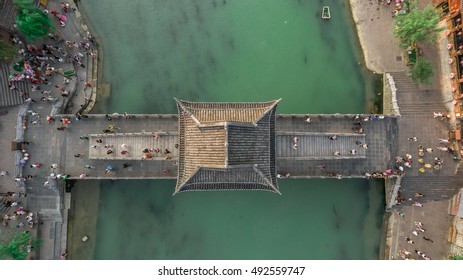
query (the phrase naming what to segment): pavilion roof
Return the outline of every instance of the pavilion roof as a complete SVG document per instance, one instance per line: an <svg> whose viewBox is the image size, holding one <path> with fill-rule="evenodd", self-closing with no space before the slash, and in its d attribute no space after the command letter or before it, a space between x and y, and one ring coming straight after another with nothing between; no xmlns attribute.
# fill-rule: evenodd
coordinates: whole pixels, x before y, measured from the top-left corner
<svg viewBox="0 0 463 280"><path fill-rule="evenodd" d="M179 150L178 175L175 193L193 190L266 190L280 193L276 182L275 161L275 120L276 108L279 101L238 103L212 102L213 103L181 101L176 99L179 115Z"/></svg>

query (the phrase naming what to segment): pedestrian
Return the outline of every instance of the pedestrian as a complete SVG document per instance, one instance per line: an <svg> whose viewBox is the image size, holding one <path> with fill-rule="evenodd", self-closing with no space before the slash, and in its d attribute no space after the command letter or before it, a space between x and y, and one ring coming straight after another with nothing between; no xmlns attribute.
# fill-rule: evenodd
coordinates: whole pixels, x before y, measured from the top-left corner
<svg viewBox="0 0 463 280"><path fill-rule="evenodd" d="M168 174L169 171L166 169L164 169L163 173L166 174Z"/></svg>
<svg viewBox="0 0 463 280"><path fill-rule="evenodd" d="M446 151L447 152L448 151L448 147L437 147L438 150L442 151Z"/></svg>
<svg viewBox="0 0 463 280"><path fill-rule="evenodd" d="M39 163L34 163L36 164L32 164L31 167L32 168L40 168L41 166L41 164Z"/></svg>
<svg viewBox="0 0 463 280"><path fill-rule="evenodd" d="M126 144L121 144L121 148L123 149L127 149L128 147L128 145Z"/></svg>
<svg viewBox="0 0 463 280"><path fill-rule="evenodd" d="M121 153L121 155L127 155L128 153L128 151L124 150L122 150Z"/></svg>
<svg viewBox="0 0 463 280"><path fill-rule="evenodd" d="M88 169L95 169L95 167L91 165L85 165L84 167Z"/></svg>
<svg viewBox="0 0 463 280"><path fill-rule="evenodd" d="M311 123L311 118L310 117L306 119L307 124L308 123Z"/></svg>
<svg viewBox="0 0 463 280"><path fill-rule="evenodd" d="M298 148L298 144L297 143L293 143L292 146L293 149L297 149Z"/></svg>
<svg viewBox="0 0 463 280"><path fill-rule="evenodd" d="M8 171L6 171L2 170L1 172L0 170L0 176L3 176L8 175Z"/></svg>
<svg viewBox="0 0 463 280"><path fill-rule="evenodd" d="M427 149L426 147L426 152L431 153L433 152L433 149L428 147Z"/></svg>
<svg viewBox="0 0 463 280"><path fill-rule="evenodd" d="M99 147L96 145L92 145L91 148L93 149L97 149Z"/></svg>
<svg viewBox="0 0 463 280"><path fill-rule="evenodd" d="M417 202L416 202L411 205L413 206L420 207L424 207L423 206L421 203Z"/></svg>
<svg viewBox="0 0 463 280"><path fill-rule="evenodd" d="M74 157L79 158L83 157L83 154L77 153L79 154L75 154Z"/></svg>
<svg viewBox="0 0 463 280"><path fill-rule="evenodd" d="M440 138L438 139L441 144L448 144L449 142L450 141L446 139L442 139Z"/></svg>
<svg viewBox="0 0 463 280"><path fill-rule="evenodd" d="M413 243L415 242L408 237L406 237L406 239L407 243L411 244L415 244Z"/></svg>
<svg viewBox="0 0 463 280"><path fill-rule="evenodd" d="M98 139L97 138L96 143L102 143L103 142L102 139Z"/></svg>
<svg viewBox="0 0 463 280"><path fill-rule="evenodd" d="M79 139L84 140L89 140L88 136L84 135L83 135L79 137L81 138Z"/></svg>
<svg viewBox="0 0 463 280"><path fill-rule="evenodd" d="M58 166L58 164L56 163L52 163L51 165L51 169L56 169Z"/></svg>
<svg viewBox="0 0 463 280"><path fill-rule="evenodd" d="M417 140L418 142L418 138L415 136L413 137L409 137L408 140L411 140L416 142Z"/></svg>
<svg viewBox="0 0 463 280"><path fill-rule="evenodd" d="M293 137L292 140L293 143L297 143L298 141L298 137Z"/></svg>
<svg viewBox="0 0 463 280"><path fill-rule="evenodd" d="M113 120L107 113L105 116L108 121L112 121Z"/></svg>
<svg viewBox="0 0 463 280"><path fill-rule="evenodd" d="M367 149L368 149L368 145L364 143L363 145L362 143L362 148Z"/></svg>
<svg viewBox="0 0 463 280"><path fill-rule="evenodd" d="M329 136L329 139L332 140L337 140L338 136L336 135L332 135L334 136Z"/></svg>
<svg viewBox="0 0 463 280"><path fill-rule="evenodd" d="M129 163L124 163L123 166L123 168L127 168L131 166Z"/></svg>
<svg viewBox="0 0 463 280"><path fill-rule="evenodd" d="M110 149L108 149L106 153L107 153L107 155L113 154L113 151Z"/></svg>
<svg viewBox="0 0 463 280"><path fill-rule="evenodd" d="M425 236L423 236L423 239L432 243L433 243L433 240Z"/></svg>
<svg viewBox="0 0 463 280"><path fill-rule="evenodd" d="M81 179L83 179L87 177L89 175L87 173L83 173L78 177Z"/></svg>
<svg viewBox="0 0 463 280"><path fill-rule="evenodd" d="M341 154L339 151L335 151L334 154L336 156L340 156Z"/></svg>
<svg viewBox="0 0 463 280"><path fill-rule="evenodd" d="M348 152L353 155L356 154L356 150L354 149L353 149L350 151Z"/></svg>

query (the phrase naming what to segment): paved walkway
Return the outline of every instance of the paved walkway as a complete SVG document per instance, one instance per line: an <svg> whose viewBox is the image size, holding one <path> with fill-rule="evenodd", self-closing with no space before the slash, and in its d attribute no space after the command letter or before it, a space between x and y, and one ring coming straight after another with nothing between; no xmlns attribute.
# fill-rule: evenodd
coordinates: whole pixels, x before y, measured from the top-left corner
<svg viewBox="0 0 463 280"><path fill-rule="evenodd" d="M35 101L30 104L31 110L41 118L28 118L25 140L32 142L26 149L38 150L43 143L35 142L32 138L30 133L39 128L41 123L46 123L45 116L55 114L62 108L69 113L75 113L80 110L82 105L90 99L94 99L95 88L94 69L93 64L97 58L85 55L80 62L86 67L77 66L69 62L56 62L51 64L59 72L75 68L76 74L70 77L69 83L64 83L63 75L55 74L49 79L50 85L40 84L40 90L28 92L29 88L22 89ZM67 224L64 206L64 192L62 184L57 184L48 188L43 186L43 178L36 176L27 182L27 199L22 199L25 208L36 214L40 222L37 234L42 243L39 250L33 250L29 258L52 259L58 259L65 249ZM68 20L65 27L61 27L54 16L49 15L56 28L57 39L46 38L34 43L38 46L45 44L55 45L67 53L73 55L78 51L84 53L84 51L66 44L65 41L80 43L86 35L86 27L80 24L80 14L76 11L71 11L66 14ZM12 166L17 161L14 157L9 141L16 139L16 129L18 108L8 108L8 113L0 119L0 127L2 136L8 143L0 147L0 151L10 159L9 164L5 161L0 162L0 168L9 172L10 176L1 178L0 192L18 191L12 178L13 174ZM36 161L40 158L50 158L47 150L42 153L31 152L30 159ZM47 9L61 11L61 1L49 0ZM40 92L45 90L52 92L47 95L51 101L43 102L39 101L46 96ZM0 3L2 7L6 7L11 10L11 0L6 0ZM54 86L62 87L70 94L66 97L61 96L62 92ZM91 43L92 52L97 55L95 44ZM91 88L85 86L86 81L93 83ZM26 169L23 175L34 175ZM5 100L10 105L16 100ZM14 14L8 11L10 21ZM3 85L6 81L1 79L0 84ZM5 74L3 65L1 75ZM51 146L54 141L48 141ZM3 238L9 234L2 234ZM38 124L32 124L35 120ZM70 3L72 8L74 3ZM70 99L74 101L68 103Z"/></svg>
<svg viewBox="0 0 463 280"><path fill-rule="evenodd" d="M421 45L424 57L432 62L436 71L433 82L430 86L425 87L414 84L403 71L408 69L405 63L405 52L398 47L398 41L392 36L393 25L392 10L394 5L386 6L378 1L349 0L352 6L354 19L357 25L360 40L365 56L366 64L369 69L380 73L391 72L399 84L397 94L400 111L402 116L398 123L399 127L398 139L399 145L398 155L409 153L417 160L418 145L435 148L433 154L426 154L424 159L431 163L436 156L444 159L444 169L439 173L434 173L428 170L424 175L418 171L420 165L415 162L412 169L406 170L407 174L402 181L401 192L406 201L401 204L398 209L405 218L400 218L399 212L392 212L391 217L386 219L385 251L381 258L388 259L400 259L399 250L406 249L412 252L411 258L422 259L415 253L414 249L423 251L433 259L446 259L448 250L446 234L451 223L447 208L449 200L431 201L425 202L423 207L409 206L416 201L424 201L428 199L441 199L446 197L437 198L434 194L441 193L446 188L450 191L450 183L453 179L447 176L454 176L458 166L446 153L437 151L438 138L447 138L450 124L433 118L433 111L445 111L446 102L449 101L446 68L441 70L442 61L449 61L442 54L448 55L448 51L439 51L436 46ZM426 232L417 236L412 235L412 231L416 229L414 222L423 222ZM417 190L428 197L415 199L414 195ZM406 242L406 237L412 238L416 244L412 246ZM433 243L421 239L423 235L432 239ZM406 140L414 136L419 137L417 142ZM421 7L433 1L419 1ZM442 42L438 46L447 46Z"/></svg>

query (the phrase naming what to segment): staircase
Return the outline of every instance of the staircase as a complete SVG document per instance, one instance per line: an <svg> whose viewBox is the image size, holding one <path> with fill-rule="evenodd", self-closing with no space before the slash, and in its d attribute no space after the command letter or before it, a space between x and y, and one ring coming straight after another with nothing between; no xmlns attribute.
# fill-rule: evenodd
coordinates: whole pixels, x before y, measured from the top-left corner
<svg viewBox="0 0 463 280"><path fill-rule="evenodd" d="M446 112L446 110L442 103L427 102L411 103L402 102L399 104L400 112L404 115L411 114L416 115L418 114L423 115L427 115L432 116L434 111L435 112Z"/></svg>
<svg viewBox="0 0 463 280"><path fill-rule="evenodd" d="M9 65L7 64L0 63L0 107L5 107L14 106L18 105L23 104L28 97L30 92L30 89L27 81L16 81L11 83L16 86L20 90L10 90L8 82L8 77L11 73ZM20 92L26 93L22 97L19 93Z"/></svg>
<svg viewBox="0 0 463 280"><path fill-rule="evenodd" d="M457 177L447 176L429 176L424 175L420 176L406 176L402 178L400 191L402 196L406 198L414 197L415 193L419 192L424 194L426 196L420 200L424 201L437 200L448 199L455 195L458 191L455 186L460 181ZM414 201L404 202L411 204L416 200L412 200Z"/></svg>
<svg viewBox="0 0 463 280"><path fill-rule="evenodd" d="M10 208L10 207L5 206L4 203L8 200L5 198L0 198L0 216L2 217L6 214L7 214Z"/></svg>
<svg viewBox="0 0 463 280"><path fill-rule="evenodd" d="M415 92L420 91L419 87L418 87L417 83L413 82L406 72L393 72L389 74L391 74L395 83L395 85L398 91L403 92Z"/></svg>
<svg viewBox="0 0 463 280"><path fill-rule="evenodd" d="M12 0L0 0L0 26L2 26L8 29L9 29L14 25L15 21L16 12L16 8L14 5Z"/></svg>

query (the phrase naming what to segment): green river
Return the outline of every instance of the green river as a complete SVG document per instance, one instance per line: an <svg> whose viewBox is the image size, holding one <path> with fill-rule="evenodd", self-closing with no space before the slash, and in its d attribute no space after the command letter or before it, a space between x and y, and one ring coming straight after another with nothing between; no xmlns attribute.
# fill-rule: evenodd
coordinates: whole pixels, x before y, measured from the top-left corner
<svg viewBox="0 0 463 280"><path fill-rule="evenodd" d="M99 98L94 113L108 112L151 113L176 113L174 98L196 101L265 101L283 97L278 108L278 113L360 113L370 111L373 95L373 76L365 71L348 1L308 0L178 0L174 1L152 0L123 1L119 0L81 0L78 4L103 45L101 84L110 84L110 96ZM94 232L92 247L83 253L78 242L70 251L72 258L109 259L378 259L384 208L384 188L381 182L353 179L339 180L325 179L321 180L279 180L282 196L265 192L190 192L172 196L175 184L174 180L108 181L85 192L90 187L77 184L73 191L74 212L85 211L95 222L74 222L75 233L81 227ZM321 20L322 5L330 5L332 19ZM87 208L93 201L96 209Z"/></svg>

